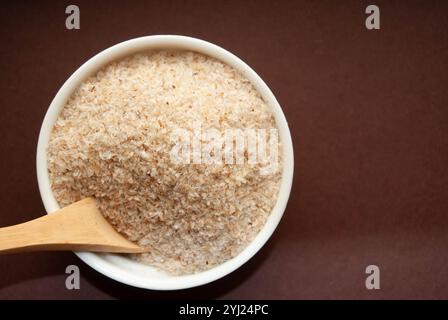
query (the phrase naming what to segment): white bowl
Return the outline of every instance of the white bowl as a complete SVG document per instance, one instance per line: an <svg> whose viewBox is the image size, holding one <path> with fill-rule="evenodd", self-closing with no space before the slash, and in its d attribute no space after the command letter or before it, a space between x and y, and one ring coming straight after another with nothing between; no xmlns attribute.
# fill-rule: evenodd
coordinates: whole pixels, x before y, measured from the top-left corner
<svg viewBox="0 0 448 320"><path fill-rule="evenodd" d="M279 135L283 148L283 169L281 185L277 202L265 225L256 237L239 255L224 263L209 270L195 274L182 276L172 276L126 257L114 254L101 254L89 252L75 252L80 259L99 272L115 280L132 286L149 289L164 290L184 289L201 285L214 281L234 271L255 255L268 240L276 228L284 212L290 193L293 175L293 151L291 137L287 122L279 104L271 91L262 79L245 63L236 56L220 47L205 41L189 37L172 35L158 35L138 38L117 44L97 54L76 70L60 89L53 100L46 114L40 132L37 149L37 174L39 189L46 211L50 213L58 210L59 206L52 192L48 172L46 150L52 128L61 110L72 93L85 79L110 62L137 52L161 49L181 49L195 51L215 58L224 62L238 70L248 78L270 106L272 107L279 130Z"/></svg>

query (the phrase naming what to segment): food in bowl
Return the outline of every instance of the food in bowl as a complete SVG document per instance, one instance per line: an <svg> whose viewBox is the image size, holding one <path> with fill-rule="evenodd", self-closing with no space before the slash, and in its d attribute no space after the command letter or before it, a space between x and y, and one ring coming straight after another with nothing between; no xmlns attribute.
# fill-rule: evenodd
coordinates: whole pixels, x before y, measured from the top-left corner
<svg viewBox="0 0 448 320"><path fill-rule="evenodd" d="M282 166L280 145L271 133L277 129L272 110L249 81L234 68L218 60L195 52L178 50L142 52L111 63L84 81L69 99L59 115L51 134L47 150L47 163L53 194L61 207L90 196L96 199L101 212L115 228L128 239L148 248L148 253L132 255L139 261L170 273L179 275L196 273L216 266L238 255L254 238L264 225L276 202L280 186ZM256 141L257 153L262 146L269 146L266 154L277 155L275 169L265 173L266 162L254 160L248 151L250 142ZM179 132L188 133L180 149L184 148L186 141L192 144L181 160L172 157L179 140ZM206 138L204 132L214 132L214 140L224 140L222 148L199 148ZM247 137L238 162L237 138L242 133ZM203 163L203 159L216 158L218 149L222 151L221 162ZM226 161L229 149L235 161ZM226 140L228 132L235 133L230 140Z"/></svg>

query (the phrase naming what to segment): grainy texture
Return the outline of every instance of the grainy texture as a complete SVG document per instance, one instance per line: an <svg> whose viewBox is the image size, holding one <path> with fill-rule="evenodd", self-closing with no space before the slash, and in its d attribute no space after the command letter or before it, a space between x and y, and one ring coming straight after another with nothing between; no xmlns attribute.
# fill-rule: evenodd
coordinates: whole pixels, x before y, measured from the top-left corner
<svg viewBox="0 0 448 320"><path fill-rule="evenodd" d="M263 226L276 201L280 178L280 169L269 175L263 175L260 170L263 164L238 164L175 164L170 155L176 141L171 138L176 129L185 129L192 133L212 128L223 134L230 129L269 129L277 128L271 110L249 81L228 65L208 57L192 52L161 52L136 54L109 65L85 81L67 102L53 129L48 148L48 164L53 191L60 205L64 206L90 195L97 199L101 211L116 228L129 239L149 248L149 253L134 255L138 260L176 274L193 273L208 269L235 256L250 242Z"/></svg>

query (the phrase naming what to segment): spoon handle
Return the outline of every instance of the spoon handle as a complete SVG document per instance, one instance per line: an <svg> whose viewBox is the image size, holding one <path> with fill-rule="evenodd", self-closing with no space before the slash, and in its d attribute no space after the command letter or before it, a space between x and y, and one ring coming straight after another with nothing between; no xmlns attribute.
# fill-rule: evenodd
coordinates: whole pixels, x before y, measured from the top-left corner
<svg viewBox="0 0 448 320"><path fill-rule="evenodd" d="M134 253L145 251L142 248L126 239L113 229L113 228L101 214L97 208L94 199L87 198L63 208L55 212L27 222L8 227L0 228L0 254L30 251L65 250L82 251L111 252Z"/></svg>

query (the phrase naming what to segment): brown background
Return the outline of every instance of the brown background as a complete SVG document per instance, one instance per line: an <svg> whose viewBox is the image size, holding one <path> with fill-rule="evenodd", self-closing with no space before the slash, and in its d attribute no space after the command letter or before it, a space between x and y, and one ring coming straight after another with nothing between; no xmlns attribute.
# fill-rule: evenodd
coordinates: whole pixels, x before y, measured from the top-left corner
<svg viewBox="0 0 448 320"><path fill-rule="evenodd" d="M1 108L0 143L0 178L1 227L22 222L43 214L35 173L35 155L38 132L47 107L59 88L74 70L90 57L113 44L138 36L157 34L184 34L211 41L235 53L255 69L275 93L289 121L294 144L296 165L293 190L285 216L274 236L257 256L236 272L214 283L196 289L173 292L144 291L117 283L95 272L70 253L40 253L0 256L0 299L43 298L232 298L290 299L391 298L448 298L448 91L448 1L375 1L381 8L381 31L368 31L364 26L366 1L77 1L81 11L81 31L65 30L65 1L3 1L0 5L0 104ZM82 269L81 291L65 290L65 266L76 263ZM366 265L377 264L381 269L381 291L367 291L364 286Z"/></svg>

